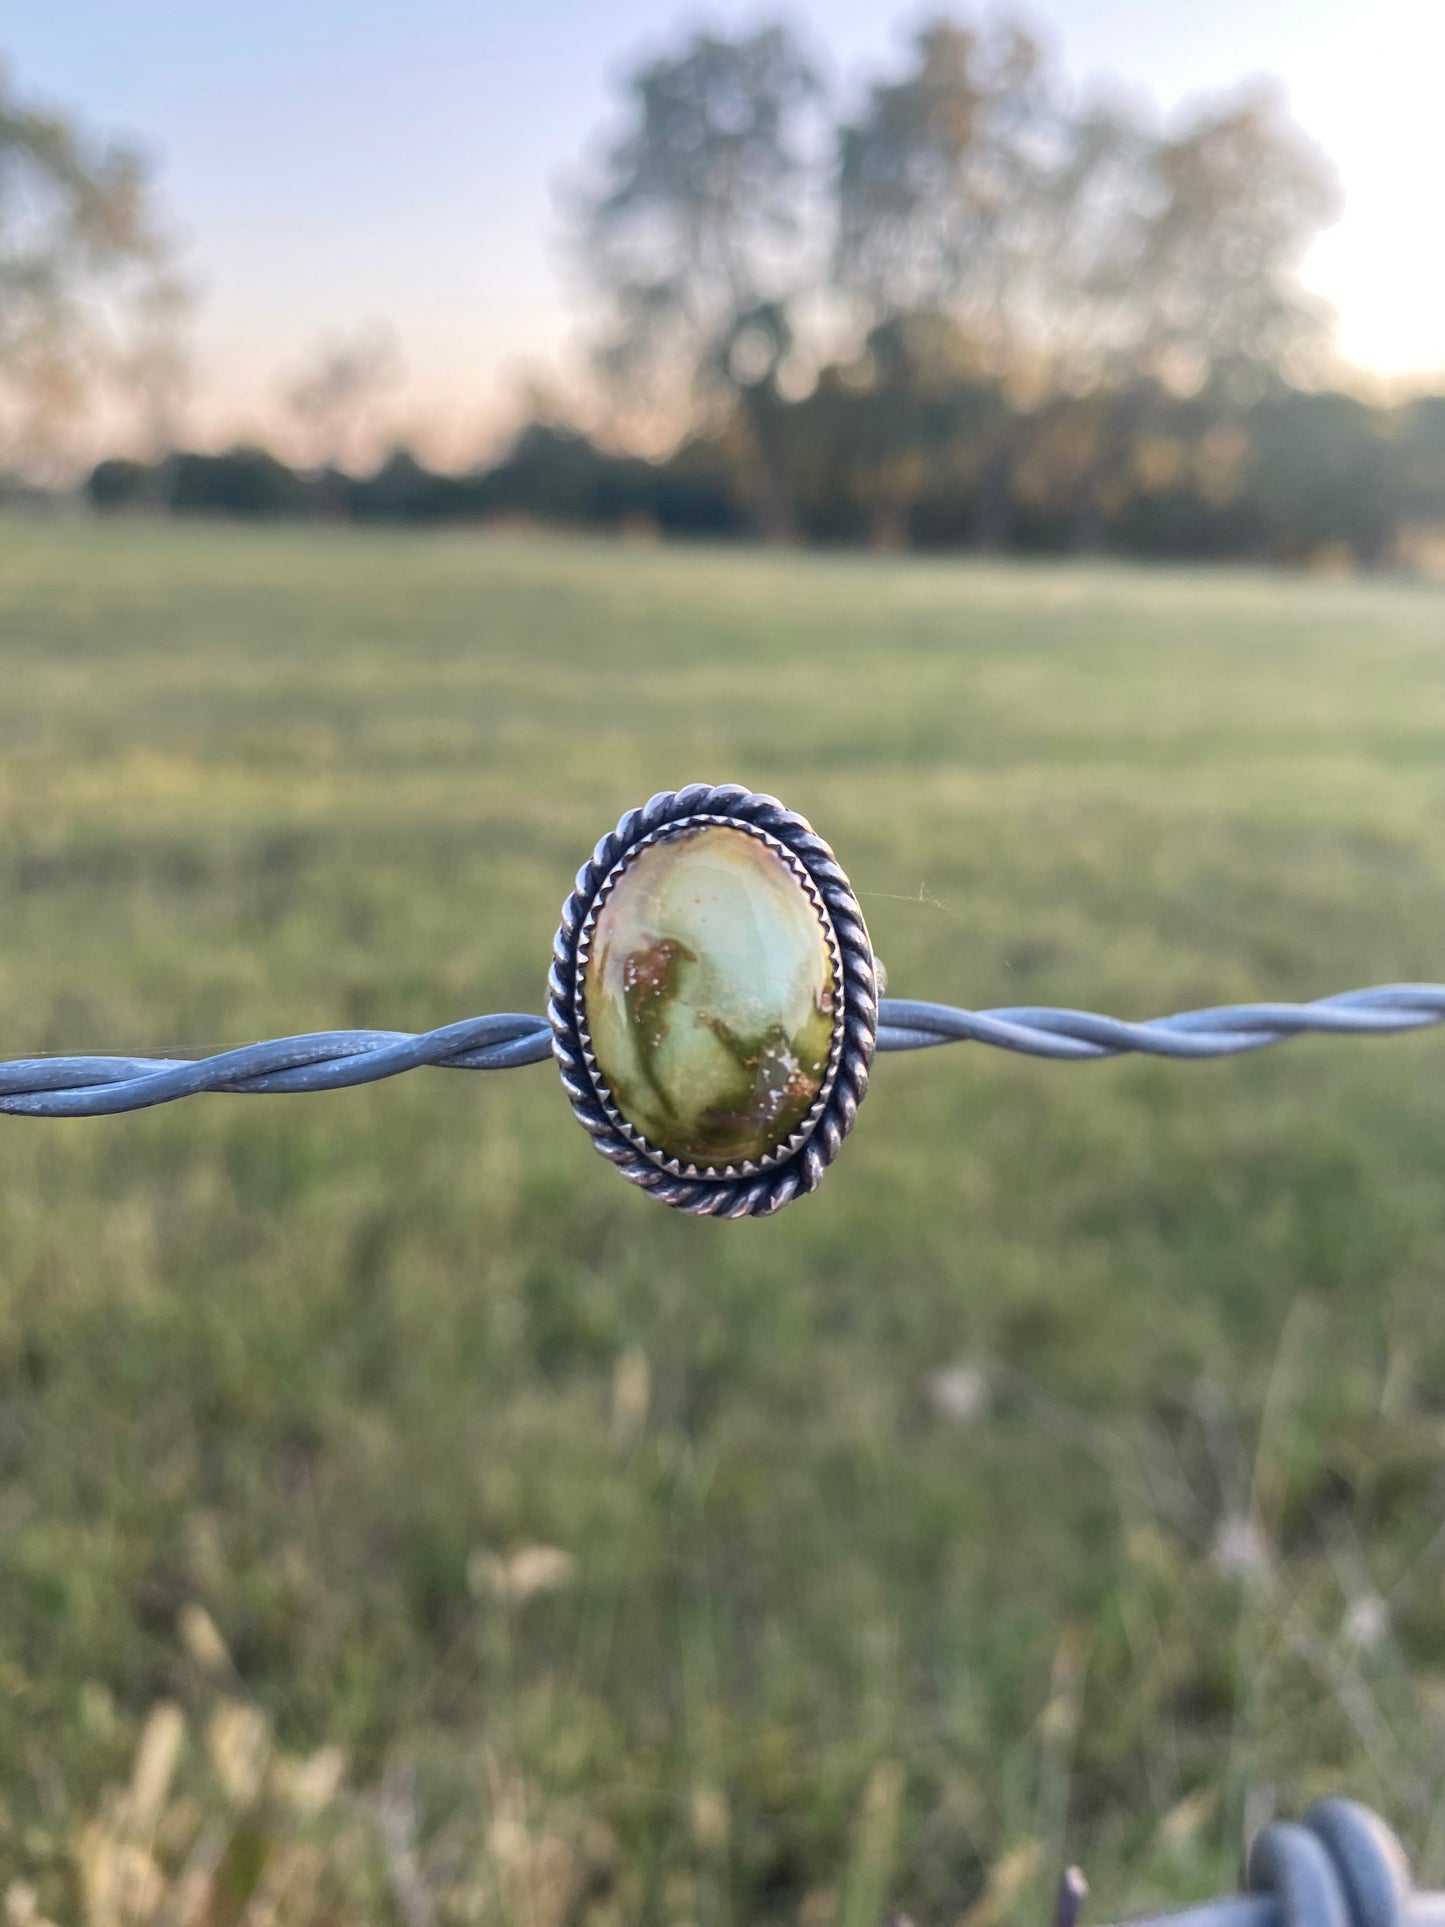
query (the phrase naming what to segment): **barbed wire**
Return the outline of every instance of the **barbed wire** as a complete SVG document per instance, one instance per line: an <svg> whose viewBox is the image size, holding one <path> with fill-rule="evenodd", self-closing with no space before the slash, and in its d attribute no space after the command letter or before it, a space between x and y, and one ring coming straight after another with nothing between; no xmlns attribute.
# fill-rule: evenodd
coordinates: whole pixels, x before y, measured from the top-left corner
<svg viewBox="0 0 1445 1927"><path fill-rule="evenodd" d="M0 1114L39 1117L91 1117L129 1112L203 1093L296 1094L355 1087L423 1067L495 1071L543 1061L553 1053L550 1026L542 1015L500 1013L467 1019L422 1034L374 1030L329 1031L263 1041L199 1059L91 1055L49 1056L0 1062ZM876 1048L897 1053L968 1041L1050 1060L1094 1060L1134 1053L1193 1060L1246 1054L1302 1035L1377 1036L1398 1034L1445 1023L1445 984L1399 984L1352 991L1306 1003L1256 1003L1196 1009L1137 1024L1077 1009L1029 1006L976 1010L904 999L882 999Z"/></svg>

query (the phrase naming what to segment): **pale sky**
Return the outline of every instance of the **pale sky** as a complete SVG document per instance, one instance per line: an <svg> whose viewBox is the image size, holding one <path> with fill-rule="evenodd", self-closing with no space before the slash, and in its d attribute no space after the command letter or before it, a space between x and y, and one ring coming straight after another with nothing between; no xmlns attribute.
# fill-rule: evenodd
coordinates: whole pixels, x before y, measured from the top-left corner
<svg viewBox="0 0 1445 1927"><path fill-rule="evenodd" d="M408 373L385 412L438 457L463 461L494 440L529 375L561 381L578 366L578 296L567 270L557 196L610 111L617 75L686 25L755 23L780 11L766 6L658 0L247 0L0 0L0 54L23 94L80 110L94 126L139 137L155 159L161 196L198 300L193 432L205 442L277 429L279 389L323 337L382 323L395 331ZM1346 214L1311 255L1305 279L1338 307L1343 355L1384 376L1445 376L1445 264L1440 206L1445 154L1445 0L1028 0L1024 9L1077 85L1112 82L1170 112L1189 99L1269 73L1279 80L1294 116L1334 159L1345 192ZM965 5L880 8L871 0L802 0L785 8L846 102L898 58L906 30L932 11L971 12Z"/></svg>

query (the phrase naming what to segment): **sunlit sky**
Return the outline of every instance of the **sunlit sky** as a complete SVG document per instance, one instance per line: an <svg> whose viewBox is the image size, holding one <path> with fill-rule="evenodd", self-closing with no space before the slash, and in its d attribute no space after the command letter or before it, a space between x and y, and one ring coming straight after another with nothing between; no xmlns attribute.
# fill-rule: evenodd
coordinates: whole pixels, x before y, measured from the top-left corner
<svg viewBox="0 0 1445 1927"><path fill-rule="evenodd" d="M685 24L757 22L775 11L731 3L683 7L665 0L250 0L243 8L182 0L2 0L0 51L22 93L81 111L94 126L139 137L152 154L169 223L198 296L193 433L207 441L278 430L281 388L322 339L380 322L396 330L407 377L386 405L388 419L443 458L464 459L497 438L530 376L564 382L579 363L579 300L566 263L557 198L611 111L618 74ZM1278 77L1294 116L1334 159L1345 194L1345 216L1311 254L1305 278L1338 307L1340 351L1384 377L1445 373L1445 262L1439 201L1445 173L1445 0L1030 0L1024 9L1079 86L1109 80L1171 112L1188 99L1266 73ZM906 30L938 7L885 9L868 0L809 0L786 9L846 100L898 56Z"/></svg>

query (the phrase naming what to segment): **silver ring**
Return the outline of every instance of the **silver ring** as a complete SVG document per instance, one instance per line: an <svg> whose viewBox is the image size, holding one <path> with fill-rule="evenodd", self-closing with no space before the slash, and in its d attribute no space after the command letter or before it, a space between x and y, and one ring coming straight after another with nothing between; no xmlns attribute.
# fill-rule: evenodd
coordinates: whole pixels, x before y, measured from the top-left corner
<svg viewBox="0 0 1445 1927"><path fill-rule="evenodd" d="M785 808L776 798L734 785L696 785L654 796L647 804L626 814L584 865L563 911L549 979L548 1014L564 1089L597 1148L626 1177L666 1204L696 1214L726 1217L767 1216L816 1187L853 1125L867 1086L877 1033L878 995L871 942L854 891L831 849L803 817ZM710 826L733 829L763 843L787 866L814 911L829 958L834 989L826 1063L805 1115L789 1122L774 1142L754 1154L714 1162L692 1159L653 1141L627 1114L593 1047L585 999L586 974L597 920L612 893L642 851Z"/></svg>

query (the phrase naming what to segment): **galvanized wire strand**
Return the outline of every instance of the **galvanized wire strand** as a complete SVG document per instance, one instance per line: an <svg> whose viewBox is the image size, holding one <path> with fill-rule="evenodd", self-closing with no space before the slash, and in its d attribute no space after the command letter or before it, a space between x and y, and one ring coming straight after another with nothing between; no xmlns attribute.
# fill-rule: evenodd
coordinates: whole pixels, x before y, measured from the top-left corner
<svg viewBox="0 0 1445 1927"><path fill-rule="evenodd" d="M542 1061L552 1054L551 1028L543 1016L503 1012L464 1020L423 1034L365 1030L324 1032L260 1042L199 1060L100 1056L59 1056L0 1062L0 1114L47 1117L101 1116L127 1112L206 1092L253 1094L307 1093L353 1087L423 1067L496 1071ZM1257 1050L1300 1035L1373 1036L1397 1034L1445 1023L1445 985L1403 984L1349 992L1305 1004L1257 1003L1194 1010L1138 1024L1070 1008L1008 1007L980 1011L903 999L881 1000L877 1050L893 1053L967 1041L1054 1060L1088 1060L1138 1053L1181 1059L1218 1058Z"/></svg>
<svg viewBox="0 0 1445 1927"><path fill-rule="evenodd" d="M1129 1927L1439 1927L1445 1916L1445 1893L1416 1889L1402 1844L1378 1816L1353 1801L1333 1797L1315 1803L1301 1824L1273 1821L1251 1842L1243 1868L1246 1892L1173 1913L1136 1920ZM1074 1898L1082 1884L1076 1872L1073 1883L1065 1881L1055 1913L1055 1927L1075 1927L1079 1908Z"/></svg>
<svg viewBox="0 0 1445 1927"><path fill-rule="evenodd" d="M372 1030L323 1032L256 1043L196 1061L93 1056L40 1058L0 1064L0 1114L54 1117L99 1116L131 1111L209 1091L270 1094L313 1092L346 1088L383 1079L426 1065L473 1070L500 1070L543 1060L551 1055L551 1032L544 1017L505 1013L467 1019L424 1034Z"/></svg>
<svg viewBox="0 0 1445 1927"><path fill-rule="evenodd" d="M1244 1054L1305 1034L1344 1036L1390 1035L1445 1023L1445 985L1397 984L1348 992L1307 1003L1253 1003L1193 1010L1142 1023L1131 1023L1082 1010L1014 1006L980 1012L896 998L881 1002L877 1049L901 1052L968 1040L1034 1056L1075 1060L1105 1058L1132 1052L1192 1060Z"/></svg>

